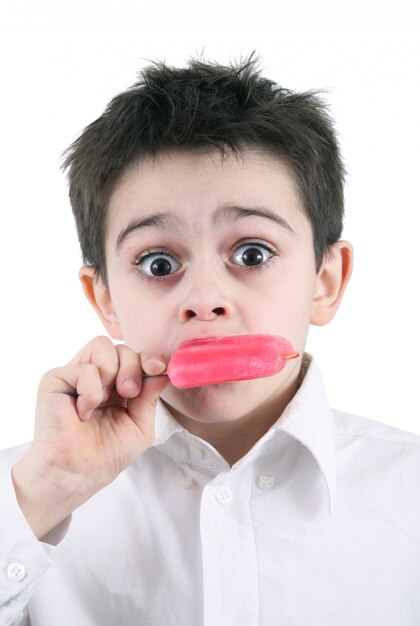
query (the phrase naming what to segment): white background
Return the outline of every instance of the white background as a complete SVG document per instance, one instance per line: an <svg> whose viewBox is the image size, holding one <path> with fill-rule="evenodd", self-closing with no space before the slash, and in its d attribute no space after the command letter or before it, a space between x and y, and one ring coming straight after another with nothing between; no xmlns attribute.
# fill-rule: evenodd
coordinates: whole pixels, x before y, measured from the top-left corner
<svg viewBox="0 0 420 626"><path fill-rule="evenodd" d="M106 332L82 293L77 274L81 259L64 176L59 169L61 153L86 125L98 117L110 99L136 81L136 73L152 58L183 66L190 57L203 52L205 59L226 63L256 50L260 57L261 74L293 90L324 88L340 138L348 175L344 237L354 243L355 270L337 317L326 327L311 327L307 347L320 363L332 406L420 434L419 390L417 356L420 346L419 262L420 30L411 6L398 3L398 15L387 2L337 10L334 5L315 3L285 8L279 1L236 5L224 2L145 5L139 2L25 2L2 2L0 28L1 290L0 325L2 336L0 431L0 450L32 439L36 391L43 372L66 363L93 337Z"/></svg>

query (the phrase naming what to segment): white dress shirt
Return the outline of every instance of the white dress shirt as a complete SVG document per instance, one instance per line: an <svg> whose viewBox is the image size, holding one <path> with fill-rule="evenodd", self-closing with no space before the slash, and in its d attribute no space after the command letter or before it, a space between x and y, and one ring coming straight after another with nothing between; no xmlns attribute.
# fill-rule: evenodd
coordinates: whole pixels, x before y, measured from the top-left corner
<svg viewBox="0 0 420 626"><path fill-rule="evenodd" d="M330 409L317 362L306 352L302 369L303 383L275 425L232 468L210 444L190 434L158 403L155 444L107 486L40 542L34 537L15 499L9 468L26 452L29 443L0 453L0 626L322 626L420 626L420 437L385 424Z"/></svg>

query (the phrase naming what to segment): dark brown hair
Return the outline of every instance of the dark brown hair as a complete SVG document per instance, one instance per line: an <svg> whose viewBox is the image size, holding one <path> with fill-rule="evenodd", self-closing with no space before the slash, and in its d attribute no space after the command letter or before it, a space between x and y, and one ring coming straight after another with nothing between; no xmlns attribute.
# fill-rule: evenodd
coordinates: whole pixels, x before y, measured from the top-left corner
<svg viewBox="0 0 420 626"><path fill-rule="evenodd" d="M338 143L327 107L315 91L296 93L260 76L254 50L248 58L227 66L192 58L186 68L175 68L158 61L140 71L137 83L113 98L102 115L88 126L63 154L62 170L67 170L70 198L84 262L93 266L107 285L105 246L107 207L110 195L123 174L137 161L148 157L154 160L166 149L209 150L219 149L222 157L232 154L239 157L249 148L256 148L276 157L288 166L294 176L302 206L312 226L316 267L317 273L330 246L341 237L344 212L343 189L345 174Z"/></svg>

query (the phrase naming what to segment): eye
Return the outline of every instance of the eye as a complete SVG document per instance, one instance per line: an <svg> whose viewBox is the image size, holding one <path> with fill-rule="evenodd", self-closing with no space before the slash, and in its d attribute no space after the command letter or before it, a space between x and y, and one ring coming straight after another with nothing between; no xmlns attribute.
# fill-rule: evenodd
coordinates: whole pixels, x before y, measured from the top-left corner
<svg viewBox="0 0 420 626"><path fill-rule="evenodd" d="M148 251L144 254L139 256L136 261L136 265L141 267L141 272L147 276L158 278L167 276L179 270L181 266L172 256L162 251L152 252Z"/></svg>
<svg viewBox="0 0 420 626"><path fill-rule="evenodd" d="M273 250L265 245L250 242L239 246L235 251L232 258L236 264L246 267L258 266L265 263L277 253Z"/></svg>

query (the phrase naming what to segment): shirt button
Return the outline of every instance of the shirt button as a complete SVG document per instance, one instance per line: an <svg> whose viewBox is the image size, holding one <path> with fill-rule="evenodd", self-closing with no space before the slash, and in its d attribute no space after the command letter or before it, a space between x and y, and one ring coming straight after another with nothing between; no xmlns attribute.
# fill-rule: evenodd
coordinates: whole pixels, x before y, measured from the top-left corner
<svg viewBox="0 0 420 626"><path fill-rule="evenodd" d="M257 485L260 489L264 490L268 490L272 488L274 485L274 480L273 476L269 475L260 475L257 480Z"/></svg>
<svg viewBox="0 0 420 626"><path fill-rule="evenodd" d="M18 582L22 580L26 575L26 568L22 563L18 562L13 562L8 566L7 571L7 575L12 581Z"/></svg>
<svg viewBox="0 0 420 626"><path fill-rule="evenodd" d="M204 454L203 450L199 447L191 444L190 448L190 452L192 460L197 461L199 461L203 459Z"/></svg>
<svg viewBox="0 0 420 626"><path fill-rule="evenodd" d="M181 477L178 481L178 484L185 489L191 489L193 486L193 480L190 478L186 476L185 477Z"/></svg>
<svg viewBox="0 0 420 626"><path fill-rule="evenodd" d="M224 486L225 487L219 487L216 491L215 495L216 499L219 504L227 504L231 502L233 498L232 492L229 488Z"/></svg>

